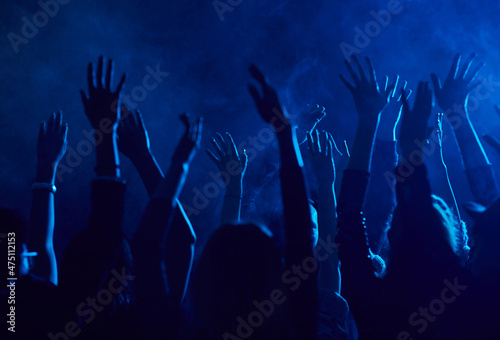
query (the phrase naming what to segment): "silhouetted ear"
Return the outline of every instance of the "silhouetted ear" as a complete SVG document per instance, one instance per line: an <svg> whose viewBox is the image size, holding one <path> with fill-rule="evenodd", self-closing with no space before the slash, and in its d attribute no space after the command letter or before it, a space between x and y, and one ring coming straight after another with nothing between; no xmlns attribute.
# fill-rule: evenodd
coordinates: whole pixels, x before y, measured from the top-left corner
<svg viewBox="0 0 500 340"><path fill-rule="evenodd" d="M468 215L474 219L474 221L478 221L482 214L486 211L486 207L478 203L474 202L471 201L464 204L463 206Z"/></svg>

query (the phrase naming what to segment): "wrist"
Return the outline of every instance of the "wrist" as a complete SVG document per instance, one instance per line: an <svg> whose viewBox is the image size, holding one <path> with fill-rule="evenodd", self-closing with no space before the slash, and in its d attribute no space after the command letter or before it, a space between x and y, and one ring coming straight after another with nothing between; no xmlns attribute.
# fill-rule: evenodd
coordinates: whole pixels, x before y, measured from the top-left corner
<svg viewBox="0 0 500 340"><path fill-rule="evenodd" d="M55 179L55 174L57 167L57 162L51 163L53 164L49 163L39 162L37 165L35 181L38 182L49 183L53 185L54 185Z"/></svg>
<svg viewBox="0 0 500 340"><path fill-rule="evenodd" d="M241 196L242 194L242 179L230 178L230 180L227 186L225 191L225 195L232 196Z"/></svg>

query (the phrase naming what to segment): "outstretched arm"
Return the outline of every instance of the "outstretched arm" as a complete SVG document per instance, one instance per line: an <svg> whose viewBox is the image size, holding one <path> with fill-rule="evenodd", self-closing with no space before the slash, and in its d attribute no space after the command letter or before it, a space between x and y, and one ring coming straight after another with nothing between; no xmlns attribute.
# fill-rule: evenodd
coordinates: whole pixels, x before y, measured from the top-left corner
<svg viewBox="0 0 500 340"><path fill-rule="evenodd" d="M123 236L122 231L122 223L124 212L124 206L125 184L120 180L119 158L116 140L116 131L121 112L120 107L121 93L125 80L124 74L115 91L113 88L114 61L104 62L104 58L100 56L96 70L90 62L87 71L87 76L89 89L88 96L81 90L81 94L85 113L95 131L94 136L99 136L100 142L96 138L96 164L95 171L97 178L92 182L91 191L91 212L88 222L88 228L77 234L66 249L61 272L61 284L68 295L67 299L73 310L85 296L95 296L96 293L109 278L110 271L115 268L118 255L122 249Z"/></svg>
<svg viewBox="0 0 500 340"><path fill-rule="evenodd" d="M149 203L143 218L134 236L132 247L135 261L134 265L137 277L135 281L136 294L140 312L140 321L147 333L153 337L165 337L172 336L178 326L179 316L178 303L172 293L172 289L167 273L162 270L164 240L165 236L169 233L177 198L185 182L190 163L199 147L202 130L202 121L200 117L197 121L190 119L188 115L182 114L181 119L187 129L173 155L171 164L166 176L158 186ZM165 273L167 277L165 281L164 277Z"/></svg>
<svg viewBox="0 0 500 340"><path fill-rule="evenodd" d="M165 265L171 287L171 294L179 303L183 300L189 279L191 269L194 256L194 245L196 240L196 236L191 224L181 204L176 197L176 203L175 210L170 232L168 234L166 240ZM147 130L143 120L142 114L137 110L134 115L124 107L123 113L118 130L118 143L119 149L126 157L130 159L140 176L150 197L152 196L163 179L163 173L150 149L150 142Z"/></svg>
<svg viewBox="0 0 500 340"><path fill-rule="evenodd" d="M62 116L62 112L60 111L49 116L48 122L42 122L39 133L37 145L37 164L35 184L33 186L33 197L30 215L30 231L32 235L31 239L27 248L38 253L35 266L31 270L31 272L57 285L58 281L57 268L57 264L53 246L54 214L55 175L58 164L66 152L68 127Z"/></svg>
<svg viewBox="0 0 500 340"><path fill-rule="evenodd" d="M262 73L254 66L250 66L250 72L252 76L260 85L261 91L252 85L249 86L249 90L256 104L258 112L264 121L272 126L276 133L280 149L281 169L281 186L284 211L285 233L285 262L287 268L299 265L309 258L313 258L311 218L308 203L306 187L302 171L302 161L295 132L282 109L276 91L269 84ZM309 275L307 280L303 280L299 288L290 292L292 309L291 314L293 323L300 339L315 339L317 332L317 315L318 311L317 290L317 276L314 272Z"/></svg>
<svg viewBox="0 0 500 340"><path fill-rule="evenodd" d="M231 135L227 131L226 139L219 133L212 139L212 143L215 153L208 149L206 151L208 155L216 165L219 171L220 177L224 182L226 192L225 193L221 217L221 225L228 223L238 222L240 218L240 213L243 190L243 180L247 164L247 156L244 150L241 156L238 151Z"/></svg>
<svg viewBox="0 0 500 340"><path fill-rule="evenodd" d="M470 187L475 198L479 202L485 205L489 205L500 195L497 186L489 161L470 119L468 108L468 100L470 92L480 84L476 79L484 63L478 63L474 66L474 60L477 55L473 54L463 61L461 55L457 54L454 59L450 70L443 85L436 74L431 74L435 95L439 105L444 112L451 124L455 135L458 142Z"/></svg>
<svg viewBox="0 0 500 340"><path fill-rule="evenodd" d="M407 82L402 80L397 76L395 81L394 90L390 91L389 102L381 114L372 154L372 164L365 211L369 223L367 223L367 231L371 248L375 254L379 254L381 249L386 241L386 232L390 218L396 204L395 185L393 178L394 169L397 165L398 158L397 151L397 134L402 108L402 102L401 100L402 92L407 86ZM390 78L386 77L384 90L389 86L389 79ZM408 90L407 100L411 94L412 90Z"/></svg>
<svg viewBox="0 0 500 340"><path fill-rule="evenodd" d="M336 174L333 153L335 143L331 134L324 131L320 132L315 130L307 135L308 146L311 154L313 170L318 183L318 230L319 238L328 243L332 243L335 239L337 232L336 198L334 190L335 178ZM340 294L340 278L338 254L337 248L332 251L325 260L321 262L318 274L318 287ZM323 257L327 255L320 253L320 249L316 248L317 255Z"/></svg>
<svg viewBox="0 0 500 340"><path fill-rule="evenodd" d="M363 213L366 192L369 178L373 141L377 130L380 114L388 102L392 87L380 90L371 61L367 57L368 74L366 74L357 58L353 57L353 61L358 71L356 73L351 64L345 60L347 69L353 79L354 85L351 85L342 75L340 78L353 95L358 118L358 123L349 161L347 168L344 172L338 204L338 233L336 241L339 245L339 257L342 264L341 269L343 284L342 294L346 297L361 330L368 326L372 316L366 314L366 303L370 300L370 296L377 289L379 281L375 276L374 268L370 259L370 252L367 238Z"/></svg>

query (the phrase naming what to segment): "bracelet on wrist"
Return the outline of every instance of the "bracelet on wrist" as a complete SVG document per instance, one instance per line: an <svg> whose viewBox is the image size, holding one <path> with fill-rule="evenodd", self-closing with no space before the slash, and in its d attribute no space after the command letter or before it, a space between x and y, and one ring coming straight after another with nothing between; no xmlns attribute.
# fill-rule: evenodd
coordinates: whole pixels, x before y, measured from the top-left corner
<svg viewBox="0 0 500 340"><path fill-rule="evenodd" d="M32 185L32 190L47 190L55 194L55 193L57 190L56 186L50 183L36 182Z"/></svg>

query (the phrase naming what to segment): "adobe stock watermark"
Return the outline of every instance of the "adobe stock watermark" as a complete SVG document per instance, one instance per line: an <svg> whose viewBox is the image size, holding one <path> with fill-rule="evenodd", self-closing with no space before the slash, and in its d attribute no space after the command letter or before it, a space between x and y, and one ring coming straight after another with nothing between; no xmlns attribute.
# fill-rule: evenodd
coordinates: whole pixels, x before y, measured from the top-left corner
<svg viewBox="0 0 500 340"><path fill-rule="evenodd" d="M393 191L395 190L394 183L398 182L402 183L413 174L416 168L424 163L424 156L430 156L439 151L441 147L439 138L437 134L431 134L430 138L422 141L418 140L414 141L415 146L419 149L412 152L407 160L401 159L401 165L397 167L397 172L387 171L384 174L384 178ZM468 97L467 110L469 114L478 110L481 102L488 99L496 90L500 86L500 82L495 82L491 73L487 78L477 77L481 84L473 90ZM456 103L443 114L448 117L451 126L453 131L457 130L468 120L467 113L462 105ZM443 134L440 141L445 141L450 136Z"/></svg>
<svg viewBox="0 0 500 340"><path fill-rule="evenodd" d="M285 292L281 288L276 288L269 294L269 298L261 301L254 300L252 303L255 309L247 315L245 319L240 316L236 318L238 324L233 334L228 331L222 335L223 340L238 340L247 339L251 337L255 330L263 325L266 318L271 317L275 311L277 306L284 304L288 298ZM288 286L288 291L293 292L298 290L303 282L309 279L312 274L316 272L319 268L320 263L325 261L335 254L340 245L333 242L331 235L327 235L326 241L320 237L316 249L314 256L305 258L299 265L292 265L290 269L285 270L282 275L281 279L284 285Z"/></svg>
<svg viewBox="0 0 500 340"><path fill-rule="evenodd" d="M221 22L225 20L224 15L224 13L229 12L233 12L236 7L240 5L243 1L244 0L214 0L212 4Z"/></svg>
<svg viewBox="0 0 500 340"><path fill-rule="evenodd" d="M404 9L399 0L389 0L385 9L380 10L377 12L373 10L369 14L375 19L367 22L363 28L356 26L354 28L355 35L353 39L353 45L343 41L339 45L345 59L350 63L352 54L359 54L365 48L377 37L381 34L383 28L387 28L392 20L393 16L400 14Z"/></svg>
<svg viewBox="0 0 500 340"><path fill-rule="evenodd" d="M38 4L41 10L34 13L31 19L25 16L21 17L22 26L21 24L20 35L11 31L6 36L10 43L15 53L19 53L19 48L21 44L27 45L30 40L36 37L39 31L39 29L44 27L49 23L50 19L55 17L59 12L60 6L68 4L71 0L45 0L47 1L39 0Z"/></svg>
<svg viewBox="0 0 500 340"><path fill-rule="evenodd" d="M217 172L211 171L209 173L211 180L202 187L192 188L193 196L190 204L181 202L184 209L188 217L192 215L197 215L209 205L211 201L220 195L225 189L231 180L242 173L243 169L237 161L230 161L226 166L226 171L221 171ZM289 124L289 120L295 119L296 114L288 114L285 116L279 109L274 109L276 116L272 119L271 124L272 128L268 126L262 128L254 135L247 136L246 140L241 141L237 146L238 151L245 149L248 159L248 165L257 157L257 155L276 140L276 132L282 131Z"/></svg>
<svg viewBox="0 0 500 340"><path fill-rule="evenodd" d="M98 129L89 129L91 130L82 129L81 133L83 134L84 138L78 142L75 148L68 145L66 154L57 167L56 176L58 182L62 182L63 178L66 173L72 173L76 167L80 165L85 157L89 156L93 151L103 140L105 134L113 133L113 122L109 119L104 119L100 121ZM146 74L143 78L141 83L131 88L130 92L122 94L122 104L124 104L131 110L135 110L140 102L145 101L151 91L155 90L170 74L160 70L160 66L158 63L154 69L150 66L145 66ZM116 110L117 103L113 103L112 110ZM128 115L124 114L119 119L123 119Z"/></svg>
<svg viewBox="0 0 500 340"><path fill-rule="evenodd" d="M120 274L116 269L111 270L111 278L106 287L98 291L95 297L89 297L77 306L75 311L77 316L82 320L81 324L89 324L95 319L97 314L103 311L105 307L112 303L115 296L120 293L134 280L135 276L127 274L126 268L122 268ZM77 337L82 331L80 325L75 321L69 321L64 325L64 330L56 333L49 332L47 335L50 340L68 340L71 338Z"/></svg>
<svg viewBox="0 0 500 340"><path fill-rule="evenodd" d="M465 285L461 285L458 281L458 277L454 277L453 283L447 279L444 280L445 287L441 292L440 297L430 301L426 307L420 306L417 312L411 314L408 319L409 325L413 327L418 327L415 331L419 334L425 333L430 323L435 322L438 318L441 315L445 312L447 305L454 303L459 296L469 287ZM407 331L401 331L396 338L399 340L412 340L411 333Z"/></svg>

